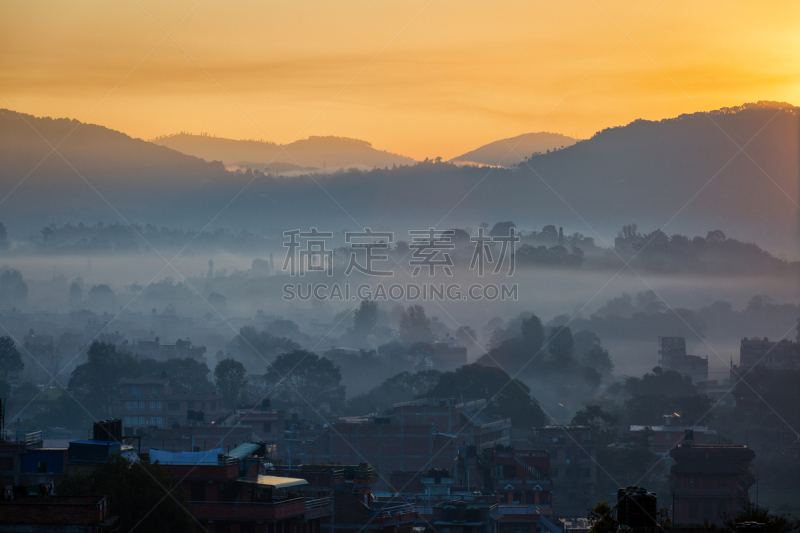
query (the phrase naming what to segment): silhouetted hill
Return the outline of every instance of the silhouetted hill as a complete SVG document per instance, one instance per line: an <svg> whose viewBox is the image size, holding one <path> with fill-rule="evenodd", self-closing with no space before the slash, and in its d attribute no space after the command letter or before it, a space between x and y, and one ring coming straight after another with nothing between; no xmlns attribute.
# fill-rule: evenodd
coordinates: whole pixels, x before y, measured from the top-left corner
<svg viewBox="0 0 800 533"><path fill-rule="evenodd" d="M593 237L598 245L606 244L593 232L597 230L610 244L622 224L636 223L642 228L663 228L664 233L698 234L715 228L742 242L755 242L770 251L800 257L798 210L800 179L800 109L787 104L762 103L656 121L637 120L625 126L606 129L570 147L530 158L528 164L510 168L492 168L427 162L365 172L349 171L288 178L261 176L251 172L226 173L222 167L97 126L83 125L63 144L64 155L93 182L106 199L129 220L181 228L198 228L213 220L216 227L256 230L317 227L332 231L363 226L401 230L434 227L475 227L481 222L513 221L522 229L552 224ZM29 220L41 227L51 222L118 221L117 215L58 158L51 155L3 205L0 220L13 232L20 221ZM0 191L4 196L48 151L47 146L24 124L7 111L0 116ZM66 120L32 119L45 136L56 140L77 122ZM745 148L758 166L740 152L728 135Z"/></svg>
<svg viewBox="0 0 800 533"><path fill-rule="evenodd" d="M154 138L154 143L172 148L183 153L200 157L208 161L219 160L229 166L234 166L243 161L249 162L250 167L259 170L269 163L274 172L295 171L287 169L279 164L323 169L334 171L342 168L347 169L352 167L364 169L414 163L413 159L384 151L374 149L369 142L349 138L330 136L314 136L282 146L275 143L256 140L236 140L184 133Z"/></svg>
<svg viewBox="0 0 800 533"><path fill-rule="evenodd" d="M45 222L82 219L91 217L116 218L106 200L116 208L128 207L144 216L148 213L156 214L160 202L169 203L182 192L230 175L219 162L212 163L99 126L64 118L35 117L0 108L0 199L10 195L2 205L2 216L8 226L28 222L45 226ZM69 164L50 149L48 142L62 154Z"/></svg>
<svg viewBox="0 0 800 533"><path fill-rule="evenodd" d="M535 132L501 140L490 143L452 159L451 162L462 163L473 163L487 165L513 166L535 153L545 153L552 150L559 149L574 145L579 140L561 134L544 132Z"/></svg>

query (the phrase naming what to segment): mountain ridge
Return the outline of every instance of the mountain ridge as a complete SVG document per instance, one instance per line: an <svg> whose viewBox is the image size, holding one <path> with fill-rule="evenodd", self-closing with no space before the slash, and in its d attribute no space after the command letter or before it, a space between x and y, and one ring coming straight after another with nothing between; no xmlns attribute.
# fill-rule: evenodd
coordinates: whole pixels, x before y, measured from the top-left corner
<svg viewBox="0 0 800 533"><path fill-rule="evenodd" d="M219 160L229 167L237 167L239 162L249 162L252 166L246 167L257 170L274 163L316 168L357 168L364 170L401 164L414 164L414 159L386 151L375 149L370 142L354 138L335 136L312 136L283 145L269 141L248 139L240 140L204 135L195 135L185 132L155 138L151 142L210 161Z"/></svg>

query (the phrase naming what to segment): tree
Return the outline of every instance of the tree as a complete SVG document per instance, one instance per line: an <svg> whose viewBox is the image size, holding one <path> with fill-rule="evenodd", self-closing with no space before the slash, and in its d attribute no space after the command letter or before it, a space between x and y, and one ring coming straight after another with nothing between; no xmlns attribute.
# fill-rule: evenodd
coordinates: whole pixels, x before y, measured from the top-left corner
<svg viewBox="0 0 800 533"><path fill-rule="evenodd" d="M82 298L82 290L81 286L77 281L73 281L70 285L69 290L69 301L74 304L80 302Z"/></svg>
<svg viewBox="0 0 800 533"><path fill-rule="evenodd" d="M530 352L532 357L540 352L544 344L545 334L544 328L540 319L535 315L531 315L531 316L522 320L521 329L522 336L525 341L526 349Z"/></svg>
<svg viewBox="0 0 800 533"><path fill-rule="evenodd" d="M372 413L381 413L391 409L395 403L412 400L416 397L424 395L435 386L442 373L436 370L425 370L414 373L403 372L386 379L378 386L363 394L355 396L348 400L345 412L349 415L364 415Z"/></svg>
<svg viewBox="0 0 800 533"><path fill-rule="evenodd" d="M24 364L22 360L21 355L13 339L9 336L0 337L0 380L7 381L15 379L24 368Z"/></svg>
<svg viewBox="0 0 800 533"><path fill-rule="evenodd" d="M100 284L91 288L88 294L89 300L91 304L106 310L113 308L116 304L116 299L113 291L107 284Z"/></svg>
<svg viewBox="0 0 800 533"><path fill-rule="evenodd" d="M231 358L227 358L220 361L216 366L214 371L215 383L225 399L230 409L234 409L246 382L246 370L243 364Z"/></svg>
<svg viewBox="0 0 800 533"><path fill-rule="evenodd" d="M767 507L763 507L751 502L745 502L738 514L725 520L724 525L732 530L734 529L737 523L748 522L755 522L764 524L764 533L788 533L800 529L800 519L785 515L779 515L771 512Z"/></svg>
<svg viewBox="0 0 800 533"><path fill-rule="evenodd" d="M589 510L588 516L588 520L591 524L589 531L592 533L614 533L615 529L615 524L612 515L612 508L607 502L603 501L596 504L593 508Z"/></svg>
<svg viewBox="0 0 800 533"><path fill-rule="evenodd" d="M530 394L530 389L522 382L511 378L504 370L473 364L463 366L452 372L443 373L435 387L426 394L427 397L485 399L488 403L485 409L486 415L511 418L513 426L530 427L545 425L547 418L538 403Z"/></svg>
<svg viewBox="0 0 800 533"><path fill-rule="evenodd" d="M593 435L597 437L604 446L612 441L616 435L616 425L618 421L618 417L605 411L598 405L589 405L584 409L577 412L574 416L571 423L575 425L591 427Z"/></svg>
<svg viewBox="0 0 800 533"><path fill-rule="evenodd" d="M358 341L365 341L375 327L378 317L378 305L376 301L362 300L358 308L353 313L353 325L352 330L353 334Z"/></svg>
<svg viewBox="0 0 800 533"><path fill-rule="evenodd" d="M583 362L588 366L597 370L600 374L609 375L613 370L614 366L609 355L609 351L601 346L599 345L594 345L583 355Z"/></svg>
<svg viewBox="0 0 800 533"><path fill-rule="evenodd" d="M309 416L321 412L338 412L343 406L346 394L345 387L341 384L342 378L340 368L331 361L306 350L296 350L277 357L274 363L268 366L265 380L267 388L277 400Z"/></svg>
<svg viewBox="0 0 800 533"><path fill-rule="evenodd" d="M400 335L403 340L410 344L418 342L433 342L434 336L431 327L430 319L427 318L424 308L419 305L413 305L408 307L403 313L400 318Z"/></svg>
<svg viewBox="0 0 800 533"><path fill-rule="evenodd" d="M195 523L186 510L188 506L186 493L180 488L171 489L178 483L162 465L141 462L133 463L118 455L114 455L103 464L91 470L73 469L63 474L56 489L57 494L67 496L103 495L108 497L109 514L119 516L119 521L115 524L120 532L125 533L133 531L144 532L168 531L174 533L193 533L196 529ZM168 496L164 493L171 490Z"/></svg>
<svg viewBox="0 0 800 533"><path fill-rule="evenodd" d="M551 330L548 342L548 348L553 360L559 363L566 363L571 358L574 342L570 328L566 326L557 326Z"/></svg>
<svg viewBox="0 0 800 533"><path fill-rule="evenodd" d="M116 406L120 391L119 381L124 378L134 378L140 376L140 367L138 362L132 354L122 351L117 351L116 346L110 343L101 342L94 340L87 352L87 362L75 368L71 376L68 387L89 401L84 404L88 409L101 408L103 416L97 416L102 413L93 413L96 419L115 417L116 411Z"/></svg>
<svg viewBox="0 0 800 533"><path fill-rule="evenodd" d="M206 363L189 358L181 359L176 358L161 362L150 359L140 361L142 377L161 377L164 373L169 380L170 391L181 393L206 393L214 390L214 386L209 380L210 370Z"/></svg>
<svg viewBox="0 0 800 533"><path fill-rule="evenodd" d="M470 349L478 345L477 338L477 334L471 327L467 326L462 326L458 328L455 334L455 338L465 346Z"/></svg>
<svg viewBox="0 0 800 533"><path fill-rule="evenodd" d="M494 225L489 233L489 236L508 236L511 228L517 228L514 222L508 221L506 222L499 222Z"/></svg>
<svg viewBox="0 0 800 533"><path fill-rule="evenodd" d="M0 276L0 303L6 303L13 306L22 303L27 297L28 291L28 287L23 279L20 271L15 269L5 269Z"/></svg>

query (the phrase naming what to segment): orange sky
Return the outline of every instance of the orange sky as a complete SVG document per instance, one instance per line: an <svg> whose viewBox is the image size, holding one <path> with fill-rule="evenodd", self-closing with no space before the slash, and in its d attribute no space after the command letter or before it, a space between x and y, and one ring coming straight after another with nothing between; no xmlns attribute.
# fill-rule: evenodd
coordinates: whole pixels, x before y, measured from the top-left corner
<svg viewBox="0 0 800 533"><path fill-rule="evenodd" d="M656 119L759 100L800 101L800 6L798 2L595 1L295 0L283 2L206 0L28 1L0 1L0 105L36 115L64 116L101 124L144 139L178 131L205 132L232 138L262 138L284 143L311 135L340 135L370 140L375 147L419 158L441 156L447 159L491 141L530 131L553 131L587 138L597 130L641 118Z"/></svg>

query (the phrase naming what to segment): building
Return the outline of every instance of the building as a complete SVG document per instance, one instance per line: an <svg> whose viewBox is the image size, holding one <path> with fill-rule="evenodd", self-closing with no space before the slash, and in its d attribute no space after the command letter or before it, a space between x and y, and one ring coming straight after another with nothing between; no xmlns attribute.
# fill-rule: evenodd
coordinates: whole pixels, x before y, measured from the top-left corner
<svg viewBox="0 0 800 533"><path fill-rule="evenodd" d="M418 522L419 516L414 506L405 501L390 496L384 497L373 492L377 479L377 472L367 464L349 465L326 465L308 464L268 471L273 475L303 478L309 483L300 490L308 490L331 494L333 505L333 519L331 526L333 530L354 533L368 531L384 533L411 533L412 529Z"/></svg>
<svg viewBox="0 0 800 533"><path fill-rule="evenodd" d="M493 452L493 464L489 467L492 481L492 488L496 495L496 500L504 510L507 506L518 507L528 507L535 508L538 515L550 515L554 512L552 506L553 484L550 478L550 454L544 450L517 450L507 449Z"/></svg>
<svg viewBox="0 0 800 533"><path fill-rule="evenodd" d="M670 486L673 497L674 519L676 523L722 525L726 518L739 512L744 504L749 502L748 491L755 479L749 471L749 466L756 454L744 445L695 445L689 440L671 450L670 454L675 464L671 469Z"/></svg>
<svg viewBox="0 0 800 533"><path fill-rule="evenodd" d="M385 475L394 470L426 470L430 468L447 468L451 466L457 445L454 436L438 433L433 424L387 424L374 422L370 423L335 423L314 440L305 444L303 455L304 463L313 464L355 464L366 462ZM378 485L384 490L390 489L384 481Z"/></svg>
<svg viewBox="0 0 800 533"><path fill-rule="evenodd" d="M39 474L38 464L35 472L30 472L29 464L23 465L23 457L42 449L43 441L41 431L13 430L1 430L0 435L0 482L3 487L11 486L37 485L43 481L29 478L28 474ZM0 422L4 421L0 415Z"/></svg>
<svg viewBox="0 0 800 533"><path fill-rule="evenodd" d="M511 425L510 419L493 419L486 416L484 409L487 400L466 401L453 398L435 398L431 397L395 404L391 418L391 423L400 425L411 423L433 424L437 432L457 436L463 443L475 445L480 449L509 444Z"/></svg>
<svg viewBox="0 0 800 533"><path fill-rule="evenodd" d="M777 370L792 369L796 370L800 369L800 343L786 339L778 341L771 341L767 338L759 339L746 337L741 340L740 347L740 357L738 370L746 370L758 366ZM800 337L800 325L798 325L798 334Z"/></svg>
<svg viewBox="0 0 800 533"><path fill-rule="evenodd" d="M715 430L711 430L705 426L686 426L682 425L682 418L677 414L664 415L664 424L659 426L652 426L630 425L630 432L633 434L640 434L648 430L652 432L648 437L648 449L652 452L663 456L668 455L672 448L673 448L683 441L688 431L693 434L693 440L695 444L712 444L716 441L717 434Z"/></svg>
<svg viewBox="0 0 800 533"><path fill-rule="evenodd" d="M117 516L110 516L107 499L105 496L85 496L75 497L53 496L46 497L42 495L9 500L0 500L0 531L8 531L32 533L60 533L66 531L77 533L97 533L116 530Z"/></svg>
<svg viewBox="0 0 800 533"><path fill-rule="evenodd" d="M133 352L141 357L153 359L157 361L166 361L170 359L183 359L188 358L198 360L203 360L206 350L206 346L194 346L190 339L177 339L174 344L161 344L160 337L156 336L153 341L141 340L138 341L130 347Z"/></svg>
<svg viewBox="0 0 800 533"><path fill-rule="evenodd" d="M658 353L661 357L657 363L662 369L674 371L687 376L691 377L693 383L703 382L708 380L708 357L704 358L694 355L687 355L686 348L685 338L681 337L658 337L660 348Z"/></svg>
<svg viewBox="0 0 800 533"><path fill-rule="evenodd" d="M159 453L159 461L175 478L180 480L180 486L188 496L190 511L205 531L225 531L231 533L317 533L323 530L328 530L332 516L331 497L319 495L312 497L300 495L300 489L309 483L303 478L282 477L260 473L263 468L258 461L246 461L245 457L260 446L243 445L227 454L217 453L221 450L168 455Z"/></svg>
<svg viewBox="0 0 800 533"><path fill-rule="evenodd" d="M463 403L453 399L429 398L396 404L392 416L354 418L334 424L332 428L326 428L315 440L305 443L301 462L314 464L321 463L348 464L367 462L381 473L379 484L381 490L388 490L386 479L391 471L426 471L431 468L451 468L459 446L473 446L480 450L508 443L511 425L510 419L494 420L485 418L480 411L485 404L484 400Z"/></svg>
<svg viewBox="0 0 800 533"><path fill-rule="evenodd" d="M549 477L552 482L552 507L554 515L561 517L583 517L588 509L596 503L596 490L597 476L596 457L597 445L592 435L591 428L583 426L546 426L520 432L527 433L525 440L522 434L514 439L515 450L523 450L523 442L527 441L529 449L542 450L549 454Z"/></svg>
<svg viewBox="0 0 800 533"><path fill-rule="evenodd" d="M498 533L501 514L496 503L480 505L474 502L470 502L460 501L441 502L432 508L433 513L431 523L436 531L448 531L452 533Z"/></svg>
<svg viewBox="0 0 800 533"><path fill-rule="evenodd" d="M125 428L183 426L196 423L212 422L226 414L222 396L215 392L203 394L183 393L171 391L167 377L160 378L120 379L120 392L118 409Z"/></svg>

